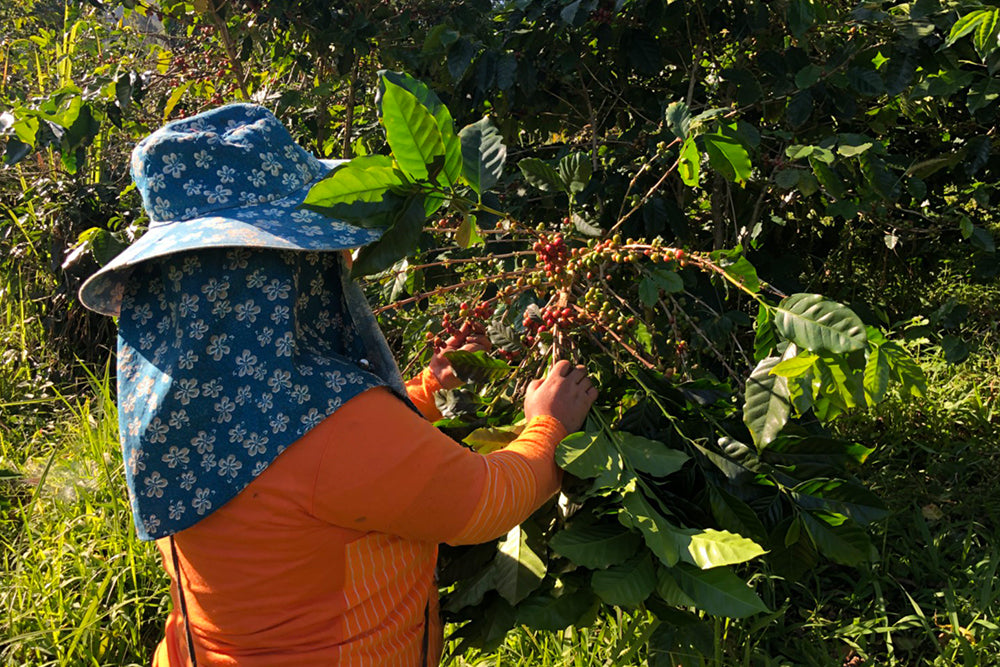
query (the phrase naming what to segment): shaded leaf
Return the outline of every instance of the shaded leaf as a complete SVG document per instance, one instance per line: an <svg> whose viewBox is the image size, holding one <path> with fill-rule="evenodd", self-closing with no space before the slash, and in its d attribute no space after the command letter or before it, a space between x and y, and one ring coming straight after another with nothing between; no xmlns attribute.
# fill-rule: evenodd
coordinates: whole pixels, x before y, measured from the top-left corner
<svg viewBox="0 0 1000 667"><path fill-rule="evenodd" d="M589 183L592 175L592 166L590 158L586 154L580 153L572 153L561 159L558 164L558 172L563 183L565 183L571 193L576 194L583 191Z"/></svg>
<svg viewBox="0 0 1000 667"><path fill-rule="evenodd" d="M884 518L887 514L885 505L879 497L861 485L839 479L815 479L796 485L789 494L801 508L812 510L826 510L847 516L862 524L867 524Z"/></svg>
<svg viewBox="0 0 1000 667"><path fill-rule="evenodd" d="M681 564L669 570L669 574L681 589L695 604L697 608L713 615L734 618L740 618L767 611L767 607L752 589L728 568L724 567L702 570L686 564Z"/></svg>
<svg viewBox="0 0 1000 667"><path fill-rule="evenodd" d="M557 597L547 594L537 594L530 597L517 606L517 618L519 623L538 630L557 631L580 623L582 619L595 611L600 602L591 590L584 588L575 591L564 593Z"/></svg>
<svg viewBox="0 0 1000 667"><path fill-rule="evenodd" d="M846 565L855 566L867 561L871 550L871 543L866 532L859 526L841 515L827 512L804 512L800 516L802 523L820 554L836 562Z"/></svg>
<svg viewBox="0 0 1000 667"><path fill-rule="evenodd" d="M393 214L391 225L378 241L362 248L352 266L351 275L355 278L385 270L417 248L425 219L423 199L420 195L408 197L402 207Z"/></svg>
<svg viewBox="0 0 1000 667"><path fill-rule="evenodd" d="M501 379L509 375L514 370L506 361L490 357L485 351L479 350L474 352L467 350L450 350L444 354L450 363L455 374L464 382L472 384L483 384Z"/></svg>
<svg viewBox="0 0 1000 667"><path fill-rule="evenodd" d="M625 561L637 551L644 541L640 535L626 528L619 523L605 520L594 523L575 522L565 529L555 534L549 542L549 546L557 553L569 559L575 564L592 569L602 568Z"/></svg>
<svg viewBox="0 0 1000 667"><path fill-rule="evenodd" d="M624 495L618 519L626 526L639 529L642 533L647 546L666 566L674 566L680 560L680 551L678 547L677 528L668 522L660 513L656 511L642 493L636 490L631 490Z"/></svg>
<svg viewBox="0 0 1000 667"><path fill-rule="evenodd" d="M528 183L540 190L547 192L566 192L567 188L556 169L547 163L537 158L524 158L519 162L518 166Z"/></svg>
<svg viewBox="0 0 1000 667"><path fill-rule="evenodd" d="M656 587L657 581L656 570L647 552L642 551L624 563L596 571L592 574L591 585L592 589L605 603L618 606L635 607L646 599Z"/></svg>
<svg viewBox="0 0 1000 667"><path fill-rule="evenodd" d="M686 139L690 130L692 117L690 109L686 103L682 102L673 102L667 106L665 113L665 119L668 127L675 136L682 140ZM685 140L685 146L688 144Z"/></svg>
<svg viewBox="0 0 1000 667"><path fill-rule="evenodd" d="M621 440L621 452L627 463L637 470L659 477L664 477L679 471L690 458L686 453L669 447L662 442L651 440L625 432L620 432Z"/></svg>
<svg viewBox="0 0 1000 667"><path fill-rule="evenodd" d="M478 195L495 186L501 177L507 153L506 147L498 130L493 126L488 117L484 117L480 121L466 126L459 133L462 157L462 173L465 179Z"/></svg>

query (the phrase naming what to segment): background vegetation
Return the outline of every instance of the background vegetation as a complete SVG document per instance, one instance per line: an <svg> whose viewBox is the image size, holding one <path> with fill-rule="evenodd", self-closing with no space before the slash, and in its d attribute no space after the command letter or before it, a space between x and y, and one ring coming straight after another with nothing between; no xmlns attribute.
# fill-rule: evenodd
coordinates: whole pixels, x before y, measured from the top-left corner
<svg viewBox="0 0 1000 667"><path fill-rule="evenodd" d="M274 109L308 150L328 157L405 154L387 138L378 70L405 71L428 85L460 128L491 118L477 157L506 155L490 187L454 177L447 204L390 253L369 261L371 295L404 365L413 367L429 354L423 331L444 332L462 318L460 302L494 311L492 333L516 378L452 400L452 433L467 438L476 426L501 430L517 417L505 401L556 352L589 360L604 389L597 433L651 437L692 459L680 470L639 471L635 478L674 526L690 531L731 530L767 550L763 558L743 541L739 555L678 566L651 546L650 564L584 562L556 536L575 524L551 507L526 528L514 584L476 581L454 568L449 610L462 626L452 644L452 664L987 665L1000 663L997 399L1000 365L995 215L1000 158L996 149L1000 13L997 3L933 0L911 2L514 0L510 2L215 2L108 5L21 0L2 6L0 117L7 168L0 172L0 338L0 542L3 573L0 654L5 664L144 664L160 635L169 596L154 552L132 536L117 441L112 374L113 323L82 310L74 297L81 280L142 232L145 222L126 171L130 145L163 122L224 102L250 99ZM793 335L766 336L770 312L792 293L820 293L851 308L866 328L864 354L835 361L826 347L803 344L797 378L816 378L783 395L757 363L786 352ZM583 517L615 516L627 502L629 477L568 488ZM757 384L786 399L786 415L763 440L739 409ZM872 382L866 372L884 333L917 370L901 361ZM692 588L689 581L726 567L744 583ZM500 563L491 545L450 562ZM567 264L583 254L593 263L568 280ZM815 483L833 479L851 486L847 497ZM488 379L498 363L468 362ZM488 288L483 277L510 277ZM671 410L644 410L663 400Z"/></svg>

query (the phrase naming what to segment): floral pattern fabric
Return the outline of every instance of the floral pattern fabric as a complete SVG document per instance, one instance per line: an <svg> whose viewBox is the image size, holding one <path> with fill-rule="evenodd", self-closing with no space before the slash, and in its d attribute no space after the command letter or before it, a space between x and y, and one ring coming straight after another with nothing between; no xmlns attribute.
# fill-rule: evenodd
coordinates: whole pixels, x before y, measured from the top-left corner
<svg viewBox="0 0 1000 667"><path fill-rule="evenodd" d="M375 374L367 358L373 348L363 322L358 328L344 299L342 265L336 253L283 252L246 248L208 249L169 255L135 267L122 297L118 344L119 425L130 499L139 539L158 539L189 527L226 503L258 476L282 451L357 394L375 386L399 384Z"/></svg>
<svg viewBox="0 0 1000 667"><path fill-rule="evenodd" d="M340 163L316 159L295 143L288 132L268 110L253 104L230 104L189 118L171 122L139 142L132 154L132 175L150 220L149 231L83 285L79 298L90 309L117 316L128 277L128 269L145 260L193 248L239 246L296 250L335 250L359 247L379 239L383 230L360 228L299 208L312 184Z"/></svg>

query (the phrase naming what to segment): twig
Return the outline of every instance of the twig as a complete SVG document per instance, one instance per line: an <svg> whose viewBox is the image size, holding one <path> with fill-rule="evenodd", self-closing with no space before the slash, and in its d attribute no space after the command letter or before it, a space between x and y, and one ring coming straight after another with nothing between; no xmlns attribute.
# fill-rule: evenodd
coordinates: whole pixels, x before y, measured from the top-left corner
<svg viewBox="0 0 1000 667"><path fill-rule="evenodd" d="M457 284L445 286L426 292L377 308L373 309L374 314L378 315L389 310L397 309L424 299L444 294L453 291L465 288L475 284L500 280L527 275L534 271L534 269L523 269L469 280Z"/></svg>
<svg viewBox="0 0 1000 667"><path fill-rule="evenodd" d="M227 4L228 0L217 6L213 0L208 6L210 15L219 28L227 55L237 77L237 81L244 99L249 101L250 97L246 84L245 75L241 64L236 53L228 28L226 21L221 16L220 10Z"/></svg>

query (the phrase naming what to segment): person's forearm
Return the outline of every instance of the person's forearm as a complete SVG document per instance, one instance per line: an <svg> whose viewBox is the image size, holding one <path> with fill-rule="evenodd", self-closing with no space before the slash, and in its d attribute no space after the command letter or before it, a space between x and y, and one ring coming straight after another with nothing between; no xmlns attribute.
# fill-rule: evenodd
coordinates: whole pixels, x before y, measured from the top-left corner
<svg viewBox="0 0 1000 667"><path fill-rule="evenodd" d="M485 456L487 471L480 496L469 521L455 537L445 540L450 544L467 544L484 542L505 534L512 528L522 522L559 490L561 471L554 462L554 449L566 434L566 430L558 420L550 416L539 416L532 420L518 438L505 448Z"/></svg>

